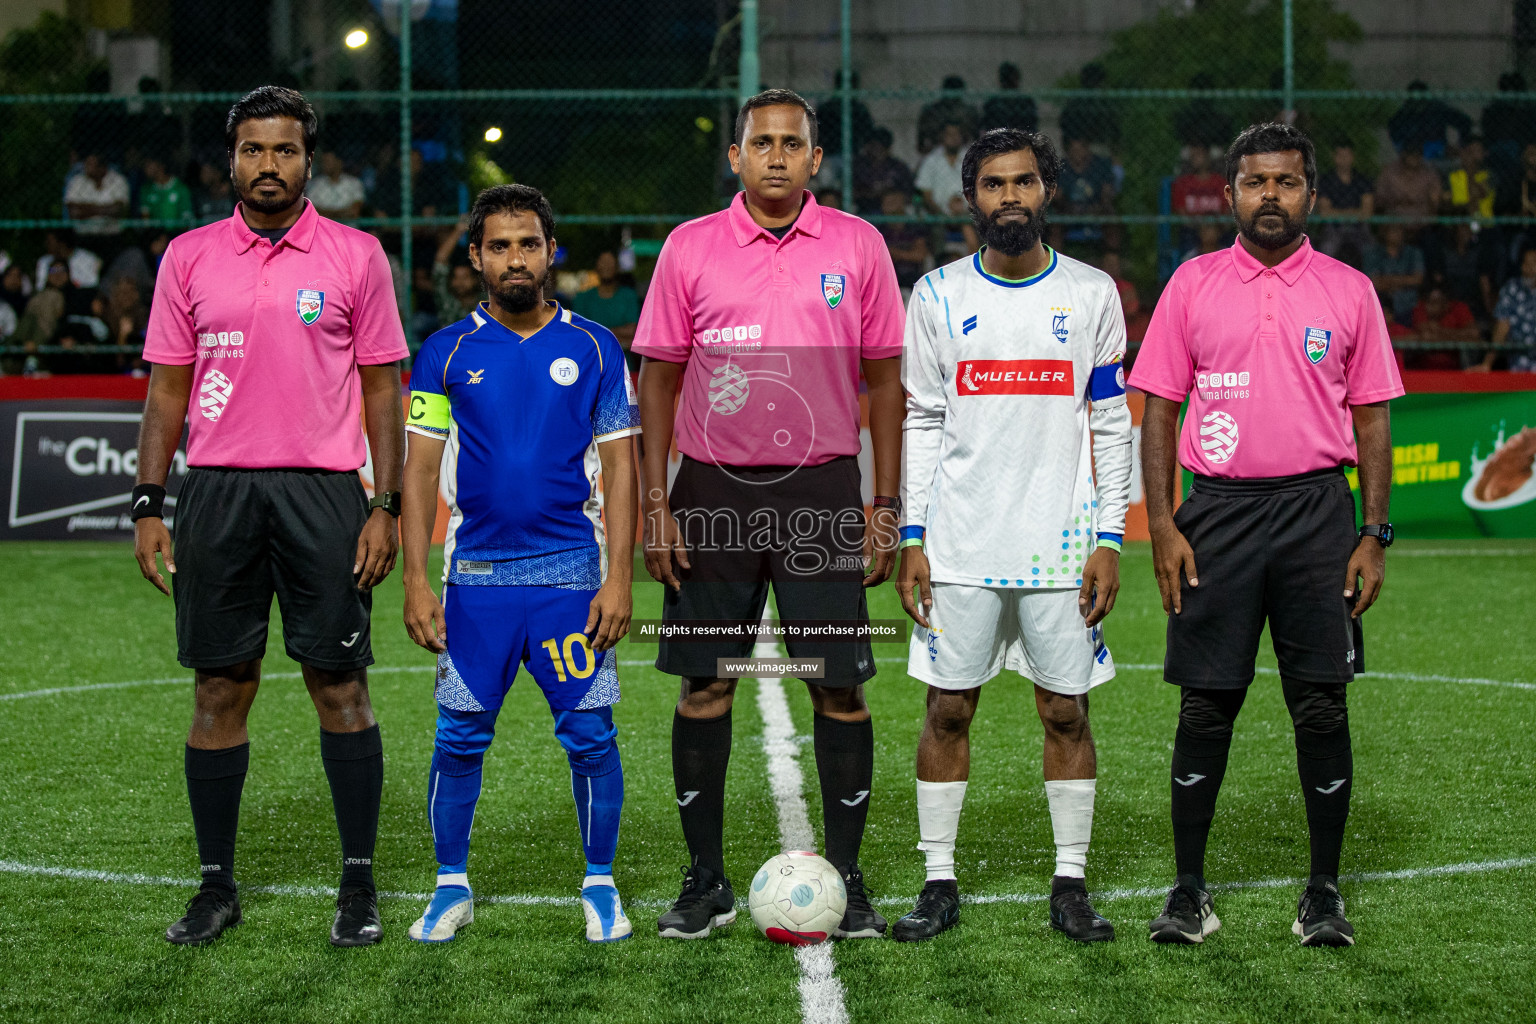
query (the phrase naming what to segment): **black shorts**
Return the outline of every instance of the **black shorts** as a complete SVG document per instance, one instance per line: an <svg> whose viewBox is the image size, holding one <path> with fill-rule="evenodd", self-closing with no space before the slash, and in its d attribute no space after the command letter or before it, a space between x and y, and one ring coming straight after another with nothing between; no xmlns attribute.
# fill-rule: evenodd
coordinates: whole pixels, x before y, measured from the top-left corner
<svg viewBox="0 0 1536 1024"><path fill-rule="evenodd" d="M1199 586L1193 589L1181 578L1182 613L1168 618L1165 680L1178 685L1207 688L1243 688L1252 682L1260 638L1267 619L1281 676L1300 682L1342 685L1364 669L1361 621L1349 617L1354 600L1343 597L1348 562L1357 543L1354 500L1346 477L1337 469L1280 478L1231 480L1197 476L1186 501L1175 511L1174 522L1193 548Z"/></svg>
<svg viewBox="0 0 1536 1024"><path fill-rule="evenodd" d="M189 470L177 501L173 549L178 571L173 577L179 662L193 669L219 668L264 656L273 595L278 598L286 653L299 663L324 670L348 671L372 664L370 632L371 593L358 591L353 573L358 537L369 513L366 496L356 473L309 470L247 470L197 467Z"/></svg>
<svg viewBox="0 0 1536 1024"><path fill-rule="evenodd" d="M670 507L679 524L692 568L672 564L682 590L664 589L663 621L751 622L762 618L771 581L781 622L866 623L869 619L862 580L864 572L863 542L865 519L857 459L847 455L813 467L723 467L683 457L670 497ZM791 659L824 659L824 677L809 681L831 688L857 686L875 675L876 668L868 638L845 642L786 640L784 644ZM680 676L715 678L717 659L749 657L752 640L688 642L661 640L656 668Z"/></svg>

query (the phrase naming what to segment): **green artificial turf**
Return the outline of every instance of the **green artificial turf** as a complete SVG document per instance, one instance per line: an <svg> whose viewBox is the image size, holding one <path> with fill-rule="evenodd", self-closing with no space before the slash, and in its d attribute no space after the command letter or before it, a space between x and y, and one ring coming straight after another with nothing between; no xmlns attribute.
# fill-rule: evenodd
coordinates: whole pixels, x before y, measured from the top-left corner
<svg viewBox="0 0 1536 1024"><path fill-rule="evenodd" d="M191 703L190 675L175 663L171 603L141 579L126 545L0 544L13 609L0 639L0 697L48 688L135 683L0 701L0 1021L797 1021L802 1014L795 955L760 938L747 917L703 943L656 939L654 918L676 894L684 851L671 789L670 724L677 682L648 667L656 648L624 643L619 727L628 792L616 874L637 934L617 946L588 946L574 899L583 869L565 764L540 693L524 676L508 699L487 764L470 866L478 896L547 898L544 903L481 902L474 924L447 946L425 948L405 938L422 902L403 895L382 900L386 942L370 950L329 947L330 897L301 890L334 886L339 852L313 712L274 621L263 687L251 719L252 767L245 788L237 864L246 923L206 949L171 948L160 936L191 895L196 858L180 762ZM1300 877L1306 870L1305 828L1290 728L1275 675L1261 675L1241 716L1207 860L1223 928L1201 948L1160 948L1144 938L1172 872L1167 773L1178 695L1154 667L1161 661L1163 621L1145 545L1127 545L1120 600L1105 629L1121 674L1091 697L1101 776L1088 879L1119 940L1080 948L1048 929L1043 901L1055 858L1040 773L1040 731L1026 683L1009 673L986 688L973 731L973 769L956 858L963 893L998 900L965 905L961 927L925 945L851 941L832 950L850 1021L1530 1021L1536 1013L1536 865L1424 870L1536 858L1536 691L1486 681L1536 682L1536 542L1430 542L1394 547L1383 598L1367 619L1367 675L1349 690L1357 772L1343 872L1398 874L1343 883L1360 944L1349 950L1301 950L1290 933L1297 885L1238 886ZM386 744L386 784L376 872L383 891L425 893L435 872L424 795L433 730L432 659L404 636L398 573L375 594L373 699ZM881 909L894 920L921 887L912 769L924 689L904 675L905 647L880 646L881 672L867 689L876 724L876 778L861 866ZM778 850L777 812L768 789L753 682L744 681L735 711L725 853L740 895L756 866ZM786 679L813 825L821 826L808 701L800 683ZM659 617L660 588L648 580L635 586L635 617ZM902 615L891 586L871 596L872 618ZM112 879L40 874L39 869L106 872Z"/></svg>

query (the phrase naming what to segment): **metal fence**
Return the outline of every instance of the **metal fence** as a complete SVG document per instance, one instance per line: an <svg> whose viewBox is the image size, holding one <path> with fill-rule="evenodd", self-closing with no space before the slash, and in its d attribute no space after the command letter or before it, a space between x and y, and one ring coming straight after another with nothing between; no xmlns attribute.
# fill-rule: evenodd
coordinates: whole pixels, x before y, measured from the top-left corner
<svg viewBox="0 0 1536 1024"><path fill-rule="evenodd" d="M785 69L763 55L795 8L762 14L757 0L676 0L580 7L477 0L412 0L402 21L399 0L269 0L249 13L185 0L167 0L159 22L127 27L105 46L83 26L49 15L0 43L0 245L15 268L0 290L17 323L0 322L0 370L132 370L157 256L174 232L230 215L223 123L228 106L249 87L273 81L303 88L322 118L312 189L334 205L327 211L378 234L397 265L397 292L413 341L435 327L442 265L463 260L458 222L479 188L510 179L537 185L552 197L560 224L562 290L586 287L598 252L616 250L621 268L642 280L670 225L721 207L737 189L724 158L738 101L764 84L797 87L818 103L826 162L813 186L822 199L859 212L885 230L907 276L970 247L965 212L922 182L922 163L998 123L1038 126L1062 145L1070 164L1050 217L1055 245L1111 269L1145 310L1180 259L1230 241L1230 219L1220 204L1220 151L1238 128L1257 120L1291 119L1313 133L1325 174L1352 156L1354 176L1332 182L1339 197L1358 196L1360 180L1410 182L1426 166L1444 193L1436 202L1375 190L1374 208L1339 205L1315 215L1314 237L1337 256L1365 265L1403 228L1424 262L1485 318L1536 218L1536 97L1511 77L1501 92L1360 91L1336 44L1358 41L1360 29L1329 0L1215 0L1170 6L1110 36L1081 65L1023 89L1004 67L956 67L965 83L921 82L871 45L875 5L840 0L817 61ZM84 175L127 188L120 217L84 221L72 215L65 188ZM74 280L50 325L16 278L44 287L50 261L62 261ZM1482 132L1480 163L1467 141Z"/></svg>

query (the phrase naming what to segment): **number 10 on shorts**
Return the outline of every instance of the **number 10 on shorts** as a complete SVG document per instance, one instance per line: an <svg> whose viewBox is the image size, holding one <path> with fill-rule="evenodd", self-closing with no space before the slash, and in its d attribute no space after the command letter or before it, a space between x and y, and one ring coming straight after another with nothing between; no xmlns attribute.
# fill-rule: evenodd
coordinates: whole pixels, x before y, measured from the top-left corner
<svg viewBox="0 0 1536 1024"><path fill-rule="evenodd" d="M567 682L569 678L584 679L592 675L596 667L597 659L589 646L585 634L577 632L567 635L562 643L554 638L543 641L541 645L549 654L559 682ZM580 654L578 666L577 650Z"/></svg>

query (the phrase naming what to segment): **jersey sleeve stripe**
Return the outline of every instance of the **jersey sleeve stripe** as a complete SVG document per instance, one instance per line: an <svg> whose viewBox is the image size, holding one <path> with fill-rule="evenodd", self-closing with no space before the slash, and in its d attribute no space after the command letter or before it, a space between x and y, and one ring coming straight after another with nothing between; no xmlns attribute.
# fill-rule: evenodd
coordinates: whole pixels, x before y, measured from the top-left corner
<svg viewBox="0 0 1536 1024"><path fill-rule="evenodd" d="M638 426L632 426L598 435L594 435L594 441L600 443L608 441L641 434L643 430Z"/></svg>

